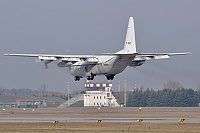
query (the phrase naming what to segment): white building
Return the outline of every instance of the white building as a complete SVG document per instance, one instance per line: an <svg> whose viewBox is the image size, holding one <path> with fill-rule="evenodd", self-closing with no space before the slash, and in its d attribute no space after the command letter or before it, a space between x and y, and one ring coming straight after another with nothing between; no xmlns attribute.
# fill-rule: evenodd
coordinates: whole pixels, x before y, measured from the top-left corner
<svg viewBox="0 0 200 133"><path fill-rule="evenodd" d="M86 94L84 94L84 107L89 106L96 106L113 107L117 107L120 105L117 102L117 101L113 95L112 94L111 90L112 84L85 84L85 87L105 87L104 90L98 91L86 91Z"/></svg>

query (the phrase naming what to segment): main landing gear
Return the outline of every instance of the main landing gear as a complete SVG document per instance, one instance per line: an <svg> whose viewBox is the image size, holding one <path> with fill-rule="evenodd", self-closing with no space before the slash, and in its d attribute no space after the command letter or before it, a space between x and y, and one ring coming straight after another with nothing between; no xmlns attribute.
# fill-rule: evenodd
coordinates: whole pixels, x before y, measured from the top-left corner
<svg viewBox="0 0 200 133"><path fill-rule="evenodd" d="M93 80L94 78L94 76L89 76L88 75L87 80Z"/></svg>
<svg viewBox="0 0 200 133"><path fill-rule="evenodd" d="M113 80L115 75L116 74L111 74L113 75L106 75L107 80ZM90 74L92 75L90 76L85 77L88 79L86 80L93 80L95 75L94 74ZM75 76L74 79L75 81L79 81L81 79L79 78L83 78L79 76Z"/></svg>
<svg viewBox="0 0 200 133"><path fill-rule="evenodd" d="M97 76L91 72L91 76L87 76L87 80L93 80L94 78L94 76Z"/></svg>
<svg viewBox="0 0 200 133"><path fill-rule="evenodd" d="M106 76L107 80L113 80L115 75L114 74L112 75L108 75Z"/></svg>
<svg viewBox="0 0 200 133"><path fill-rule="evenodd" d="M89 80L93 80L96 75L91 73L91 75L86 77L88 81ZM75 76L74 79L75 81L79 81L81 77L82 78L84 77L79 76Z"/></svg>
<svg viewBox="0 0 200 133"><path fill-rule="evenodd" d="M81 77L79 76L75 76L74 79L75 81L79 81Z"/></svg>

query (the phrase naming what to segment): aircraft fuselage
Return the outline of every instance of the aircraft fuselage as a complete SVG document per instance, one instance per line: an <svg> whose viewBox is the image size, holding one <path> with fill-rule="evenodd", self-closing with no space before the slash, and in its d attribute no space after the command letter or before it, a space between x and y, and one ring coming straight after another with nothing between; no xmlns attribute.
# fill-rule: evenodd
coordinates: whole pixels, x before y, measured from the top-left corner
<svg viewBox="0 0 200 133"><path fill-rule="evenodd" d="M72 65L69 67L69 71L72 75L76 76L85 77L91 76L91 74L96 75L107 75L105 76L114 75L120 73L127 67L132 59L133 58L122 58L118 56L96 56L97 59L98 57L98 62L97 64L93 64L88 62L83 61L77 62Z"/></svg>

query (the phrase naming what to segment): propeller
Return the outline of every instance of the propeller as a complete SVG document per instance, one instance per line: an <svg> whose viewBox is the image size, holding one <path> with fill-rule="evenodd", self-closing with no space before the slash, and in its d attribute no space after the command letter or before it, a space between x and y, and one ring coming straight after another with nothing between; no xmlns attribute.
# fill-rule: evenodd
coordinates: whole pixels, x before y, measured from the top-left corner
<svg viewBox="0 0 200 133"><path fill-rule="evenodd" d="M48 67L49 69L48 64L52 62L53 61L45 60L44 59L44 63L45 67L44 65L45 69L48 69ZM45 54L46 53L46 49L44 48L41 49L42 54ZM41 61L41 60L40 59L40 61Z"/></svg>
<svg viewBox="0 0 200 133"><path fill-rule="evenodd" d="M45 69L48 69L49 68L47 64L45 62Z"/></svg>
<svg viewBox="0 0 200 133"><path fill-rule="evenodd" d="M36 58L35 59L35 63L37 64L41 62L41 61L38 57Z"/></svg>
<svg viewBox="0 0 200 133"><path fill-rule="evenodd" d="M52 62L52 60L44 60L45 68L46 69L50 68L48 66L48 64Z"/></svg>

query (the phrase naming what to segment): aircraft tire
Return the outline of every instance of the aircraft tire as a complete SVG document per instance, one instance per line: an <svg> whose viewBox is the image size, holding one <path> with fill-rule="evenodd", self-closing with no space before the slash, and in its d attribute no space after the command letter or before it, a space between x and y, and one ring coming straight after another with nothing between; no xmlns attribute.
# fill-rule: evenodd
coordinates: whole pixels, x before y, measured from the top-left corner
<svg viewBox="0 0 200 133"><path fill-rule="evenodd" d="M75 76L74 79L75 81L79 81L80 79L80 77L79 76Z"/></svg>

